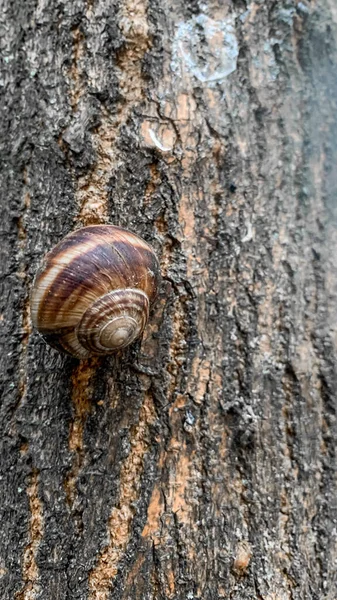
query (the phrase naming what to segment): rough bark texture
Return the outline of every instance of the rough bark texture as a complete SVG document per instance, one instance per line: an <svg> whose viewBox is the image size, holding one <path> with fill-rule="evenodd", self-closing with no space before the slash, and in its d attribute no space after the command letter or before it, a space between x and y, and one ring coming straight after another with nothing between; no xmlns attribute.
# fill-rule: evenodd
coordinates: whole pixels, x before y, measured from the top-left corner
<svg viewBox="0 0 337 600"><path fill-rule="evenodd" d="M85 600L188 599L335 600L337 595L336 376L337 322L337 174L336 128L337 10L335 0L269 0L252 2L223 0L3 0L1 36L1 270L1 471L0 586L2 599ZM79 362L48 348L31 329L28 298L33 276L44 252L79 225L107 222L123 225L145 237L157 250L163 270L163 287L143 340L116 357Z"/></svg>

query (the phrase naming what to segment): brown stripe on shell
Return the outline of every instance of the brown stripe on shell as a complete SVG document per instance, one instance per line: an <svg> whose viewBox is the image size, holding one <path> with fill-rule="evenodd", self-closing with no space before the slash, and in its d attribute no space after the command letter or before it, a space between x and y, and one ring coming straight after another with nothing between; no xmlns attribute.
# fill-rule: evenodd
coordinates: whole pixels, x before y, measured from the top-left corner
<svg viewBox="0 0 337 600"><path fill-rule="evenodd" d="M75 331L73 327L72 330L67 333L66 331L58 333L47 334L43 334L42 337L49 345L60 351L60 350L78 358L83 359L87 358L92 354L80 344Z"/></svg>
<svg viewBox="0 0 337 600"><path fill-rule="evenodd" d="M39 304L38 319L39 327L49 326L51 318L56 326L60 322L69 324L76 324L91 302L94 302L99 295L103 295L113 289L122 287L128 287L128 272L123 262L117 261L112 246L104 242L99 244L95 239L94 244L85 251L86 245L73 246L67 250L56 255L45 273L47 284L44 295ZM48 282L48 274L54 266L56 275L52 281ZM41 277L37 284L43 287L43 278Z"/></svg>
<svg viewBox="0 0 337 600"><path fill-rule="evenodd" d="M141 335L147 323L149 314L149 303L147 295L140 290L128 289L123 290L116 290L99 299L84 315L77 329L78 340L84 348L88 349L92 353L106 354L114 352L128 345ZM129 334L125 341L117 346L106 347L101 343L100 338L102 331L107 324L119 318L123 318L128 324L124 326L129 328Z"/></svg>
<svg viewBox="0 0 337 600"><path fill-rule="evenodd" d="M119 227L111 225L93 225L78 229L68 234L46 255L46 259L52 258L59 253L70 248L74 243L79 244L84 244L91 240L96 240L100 239L102 243L108 240L114 239L119 236L123 237L128 243L141 246L150 250L153 251L150 245L137 235L129 231Z"/></svg>
<svg viewBox="0 0 337 600"><path fill-rule="evenodd" d="M65 245L64 241L59 244L60 252L52 251L52 259L45 269L37 278L37 285L43 288L43 276L48 280L43 298L39 302L39 310L35 320L39 330L49 329L52 322L56 328L61 323L68 326L76 324L91 302L95 301L98 296L103 295L114 289L121 289L127 287L139 288L149 295L150 304L154 299L157 292L156 280L159 274L159 267L155 255L149 246L135 235L120 229L109 226L109 232L102 236L97 234L101 232L103 225L83 229L91 229L95 234L94 238L87 235L87 241L83 243L84 237L81 229L68 236L68 242L72 237L72 245ZM56 275L54 280L49 282L48 274L54 267ZM77 246L76 239L80 237L81 243ZM84 251L88 243L89 249Z"/></svg>
<svg viewBox="0 0 337 600"><path fill-rule="evenodd" d="M33 323L39 327L48 326L50 320L48 317L50 312L54 326L58 327L55 321L57 310L57 303L61 305L69 295L70 291L68 286L66 295L61 293L61 284L69 272L67 269L73 258L79 255L83 255L96 247L98 241L92 240L91 243L73 245L65 251L58 251L55 255L55 249L45 257L45 259L35 278L32 295L32 315ZM71 322L65 323L61 321L59 325L63 326L72 324ZM53 286L57 279L59 288ZM72 278L70 281L70 290L72 286ZM58 247L62 246L61 242Z"/></svg>
<svg viewBox="0 0 337 600"><path fill-rule="evenodd" d="M133 233L114 226L98 225L83 228L69 234L52 250L47 254L35 279L31 302L33 323L50 344L83 358L93 353L107 354L109 350L95 349L91 340L89 349L81 348L81 343L73 330L77 327L83 316L91 305L95 306L99 299L114 290L136 289L145 293L148 298L144 315L140 317L136 306L134 313L141 322L139 332L126 345L139 335L144 328L148 318L149 305L155 299L160 278L159 264L150 245ZM125 301L118 309L132 308L132 302ZM106 339L110 340L109 336L105 335Z"/></svg>
<svg viewBox="0 0 337 600"><path fill-rule="evenodd" d="M144 247L135 245L116 239L113 246L114 250L118 255L123 257L125 262L129 267L132 280L132 287L141 289L148 295L151 304L154 300L157 293L157 282L160 276L160 269L159 264L153 250L149 247Z"/></svg>
<svg viewBox="0 0 337 600"><path fill-rule="evenodd" d="M63 266L57 273L53 281L47 283L44 295L40 302L38 314L38 327L49 327L51 320L57 329L59 323L67 325L76 325L84 312L98 297L117 287L127 287L127 278L123 276L121 265L118 265L108 245L104 243L93 247L76 255L76 247L72 248L73 252L71 257L69 250L64 257L63 253L54 259L55 263L59 259ZM65 259L69 255L69 261L67 265Z"/></svg>

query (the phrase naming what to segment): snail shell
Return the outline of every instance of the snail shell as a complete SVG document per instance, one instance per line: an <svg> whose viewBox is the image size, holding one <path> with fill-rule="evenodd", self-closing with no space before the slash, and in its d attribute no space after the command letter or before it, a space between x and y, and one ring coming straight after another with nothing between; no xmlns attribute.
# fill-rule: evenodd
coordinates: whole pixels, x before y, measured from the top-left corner
<svg viewBox="0 0 337 600"><path fill-rule="evenodd" d="M97 225L82 228L69 234L46 255L34 281L31 299L31 312L33 324L50 345L82 359L92 355L110 354L127 346L142 334L148 320L150 307L156 296L160 278L159 264L153 249L140 237L124 229L110 225Z"/></svg>

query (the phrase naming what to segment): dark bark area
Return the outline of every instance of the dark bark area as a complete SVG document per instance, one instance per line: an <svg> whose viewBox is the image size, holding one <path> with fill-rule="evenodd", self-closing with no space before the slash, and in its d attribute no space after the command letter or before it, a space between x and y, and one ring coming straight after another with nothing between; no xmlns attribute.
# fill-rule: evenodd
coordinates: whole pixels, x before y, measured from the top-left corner
<svg viewBox="0 0 337 600"><path fill-rule="evenodd" d="M123 0L117 1L5 0L1 18L1 292L0 590L2 599L146 599L335 599L337 586L336 383L337 316L337 123L337 9L334 1L229 1ZM164 276L160 294L143 340L116 356L80 362L48 348L30 326L29 293L36 268L45 252L76 226L107 222L130 228L151 243L159 255Z"/></svg>

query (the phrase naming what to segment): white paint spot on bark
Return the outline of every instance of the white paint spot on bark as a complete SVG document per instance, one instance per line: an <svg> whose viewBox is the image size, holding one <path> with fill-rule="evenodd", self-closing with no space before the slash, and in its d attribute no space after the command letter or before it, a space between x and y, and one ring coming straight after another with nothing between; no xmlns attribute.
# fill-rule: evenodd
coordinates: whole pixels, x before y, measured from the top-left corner
<svg viewBox="0 0 337 600"><path fill-rule="evenodd" d="M239 49L234 26L234 14L221 21L216 21L203 14L191 18L188 22L179 22L173 42L171 68L177 76L182 77L186 71L194 76L201 82L211 86L223 80L231 73L236 70L238 53Z"/></svg>
<svg viewBox="0 0 337 600"><path fill-rule="evenodd" d="M145 120L142 124L141 129L141 133L143 140L148 146L157 148L163 152L171 152L176 142L176 134L172 127L169 123L160 123L153 120L151 121Z"/></svg>
<svg viewBox="0 0 337 600"><path fill-rule="evenodd" d="M150 137L154 144L156 146L161 150L164 152L167 152L171 150L172 148L172 146L164 146L158 138L155 132L151 129L150 128L149 133Z"/></svg>
<svg viewBox="0 0 337 600"><path fill-rule="evenodd" d="M242 238L242 242L244 243L248 242L252 240L254 236L253 231L252 223L248 220L246 220L246 225L247 231L246 235Z"/></svg>

